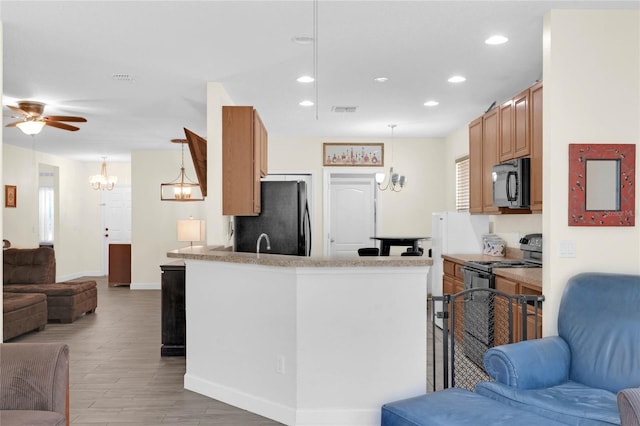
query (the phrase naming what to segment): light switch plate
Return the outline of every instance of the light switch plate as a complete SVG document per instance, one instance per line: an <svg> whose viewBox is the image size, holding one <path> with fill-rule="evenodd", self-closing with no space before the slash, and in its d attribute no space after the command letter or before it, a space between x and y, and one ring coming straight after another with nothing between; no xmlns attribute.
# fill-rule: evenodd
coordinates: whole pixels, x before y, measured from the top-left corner
<svg viewBox="0 0 640 426"><path fill-rule="evenodd" d="M559 243L559 247L558 251L559 253L559 257L564 258L576 258L576 244L575 240L561 240Z"/></svg>

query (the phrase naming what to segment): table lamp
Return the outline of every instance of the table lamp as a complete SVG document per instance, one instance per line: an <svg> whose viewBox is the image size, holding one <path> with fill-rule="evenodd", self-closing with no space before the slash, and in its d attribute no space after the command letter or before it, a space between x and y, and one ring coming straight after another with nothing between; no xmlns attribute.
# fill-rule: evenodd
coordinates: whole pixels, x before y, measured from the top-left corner
<svg viewBox="0 0 640 426"><path fill-rule="evenodd" d="M195 240L197 242L205 240L205 220L194 220L191 216L189 219L183 220L178 220L177 225L177 240L181 242L190 242L190 246L192 249L192 244Z"/></svg>

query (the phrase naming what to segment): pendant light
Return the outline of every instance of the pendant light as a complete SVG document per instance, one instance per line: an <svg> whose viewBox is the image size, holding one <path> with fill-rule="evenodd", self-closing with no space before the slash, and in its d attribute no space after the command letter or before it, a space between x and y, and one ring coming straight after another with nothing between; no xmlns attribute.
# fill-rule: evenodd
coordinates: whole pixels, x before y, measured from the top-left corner
<svg viewBox="0 0 640 426"><path fill-rule="evenodd" d="M161 184L161 201L203 201L204 199L199 183L192 180L186 175L184 164L184 145L188 141L185 139L171 139L172 143L182 143L181 154L181 166L179 175L174 181Z"/></svg>
<svg viewBox="0 0 640 426"><path fill-rule="evenodd" d="M107 173L106 157L102 157L103 161L101 167L101 173L99 174L90 176L89 179L91 188L95 190L113 190L117 182L118 178L115 176L109 176Z"/></svg>
<svg viewBox="0 0 640 426"><path fill-rule="evenodd" d="M406 176L395 173L393 165L390 168L389 174L387 182L383 185L386 177L384 173L380 172L376 173L375 177L378 188L382 191L384 191L388 189L394 192L400 192L405 185L407 181ZM392 156L391 163L393 164L394 140L394 130L397 124L390 124L387 126L391 128L391 140Z"/></svg>

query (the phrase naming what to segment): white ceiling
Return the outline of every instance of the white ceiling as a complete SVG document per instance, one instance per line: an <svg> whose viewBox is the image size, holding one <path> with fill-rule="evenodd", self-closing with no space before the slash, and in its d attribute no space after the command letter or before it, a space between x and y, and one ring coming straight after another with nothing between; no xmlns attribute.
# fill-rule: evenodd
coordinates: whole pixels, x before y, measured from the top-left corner
<svg viewBox="0 0 640 426"><path fill-rule="evenodd" d="M314 36L314 1L49 1L1 0L0 17L3 23L4 106L23 99L45 101L45 115L81 115L88 119L76 133L48 127L32 139L16 128L3 128L3 142L84 161L100 161L103 155L110 161L129 161L131 150L176 149L169 139L184 137L183 126L206 138L206 82L221 82L237 105L253 105L258 109L271 137L362 138L373 141L390 136L389 123L398 124L394 137L436 138L445 136L483 113L493 101L503 101L542 78L542 30L544 13L553 8L639 8L639 1L323 1L317 3L317 85L296 83L297 76L314 73L314 46L292 43L294 36ZM510 38L506 45L488 46L483 40L497 32ZM332 106L357 106L356 113L332 113ZM446 81L453 74L463 74L468 80L456 86ZM297 104L303 99L317 100L316 106L303 108ZM114 81L112 74L129 74L133 81ZM424 107L425 100L439 100L438 107ZM381 75L390 79L382 84L372 80ZM5 116L4 124L13 120Z"/></svg>

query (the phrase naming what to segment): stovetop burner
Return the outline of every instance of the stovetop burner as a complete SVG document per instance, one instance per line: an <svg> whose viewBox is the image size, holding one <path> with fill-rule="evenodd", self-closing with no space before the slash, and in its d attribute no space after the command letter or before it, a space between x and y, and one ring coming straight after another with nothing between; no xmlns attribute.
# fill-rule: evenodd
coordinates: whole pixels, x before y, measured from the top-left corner
<svg viewBox="0 0 640 426"><path fill-rule="evenodd" d="M490 261L468 261L464 263L464 266L472 268L486 272L491 272L493 268L538 268L542 266L541 264L534 262L530 262L522 260L494 260Z"/></svg>

